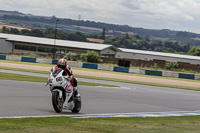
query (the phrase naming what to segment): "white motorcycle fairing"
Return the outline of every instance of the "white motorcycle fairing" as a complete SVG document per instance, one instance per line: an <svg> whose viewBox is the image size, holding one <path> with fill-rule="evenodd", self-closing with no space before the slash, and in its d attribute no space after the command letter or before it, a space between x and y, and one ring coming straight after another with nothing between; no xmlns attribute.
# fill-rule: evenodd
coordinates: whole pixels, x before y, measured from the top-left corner
<svg viewBox="0 0 200 133"><path fill-rule="evenodd" d="M59 94L59 98L64 98L63 109L71 110L73 109L75 105L74 106L74 101L72 100L71 102L70 99L71 99L74 92L73 86L71 84L70 79L69 81L68 76L63 76L63 71L62 69L58 69L58 70L51 72L48 79L48 83L50 87L51 92L56 92L56 90Z"/></svg>

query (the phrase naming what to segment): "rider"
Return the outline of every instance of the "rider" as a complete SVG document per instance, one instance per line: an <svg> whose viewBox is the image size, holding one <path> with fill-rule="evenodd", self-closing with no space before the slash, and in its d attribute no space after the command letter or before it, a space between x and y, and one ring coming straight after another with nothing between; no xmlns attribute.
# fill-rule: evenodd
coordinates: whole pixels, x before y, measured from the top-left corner
<svg viewBox="0 0 200 133"><path fill-rule="evenodd" d="M80 95L78 93L77 83L77 79L75 78L74 77L72 73L72 69L71 68L67 63L66 59L59 59L57 63L57 66L54 66L54 68L55 70L59 68L63 69L64 70L63 75L64 76L68 75L69 77L70 80L71 78L71 83L75 91L75 96L76 96Z"/></svg>

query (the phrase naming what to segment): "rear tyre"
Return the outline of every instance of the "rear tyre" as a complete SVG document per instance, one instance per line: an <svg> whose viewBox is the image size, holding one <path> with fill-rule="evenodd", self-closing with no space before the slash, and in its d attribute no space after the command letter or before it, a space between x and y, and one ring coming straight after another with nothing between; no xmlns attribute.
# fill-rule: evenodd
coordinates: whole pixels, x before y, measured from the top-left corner
<svg viewBox="0 0 200 133"><path fill-rule="evenodd" d="M74 107L71 111L74 113L78 113L81 109L81 97L78 97L74 99L75 106Z"/></svg>
<svg viewBox="0 0 200 133"><path fill-rule="evenodd" d="M52 94L52 102L54 109L57 113L60 113L62 111L63 107L63 96L61 99L59 96L59 92L55 91L53 91Z"/></svg>

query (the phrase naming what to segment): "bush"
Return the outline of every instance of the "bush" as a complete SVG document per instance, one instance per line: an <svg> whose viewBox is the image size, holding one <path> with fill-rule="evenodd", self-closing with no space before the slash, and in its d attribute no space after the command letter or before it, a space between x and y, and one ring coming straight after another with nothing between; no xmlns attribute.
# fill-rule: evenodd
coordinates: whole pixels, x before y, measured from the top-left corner
<svg viewBox="0 0 200 133"><path fill-rule="evenodd" d="M87 62L87 53L82 53L80 57L81 61L86 62Z"/></svg>
<svg viewBox="0 0 200 133"><path fill-rule="evenodd" d="M73 60L75 56L76 55L72 52L70 52L64 55L66 56L62 57L67 60Z"/></svg>
<svg viewBox="0 0 200 133"><path fill-rule="evenodd" d="M84 61L94 63L99 63L100 62L100 58L98 53L94 51L87 51L87 53L80 54L82 55L80 57L82 61Z"/></svg>
<svg viewBox="0 0 200 133"><path fill-rule="evenodd" d="M165 63L165 69L169 70L173 70L172 71L176 69L178 69L179 64L176 62L169 62Z"/></svg>
<svg viewBox="0 0 200 133"><path fill-rule="evenodd" d="M188 55L199 56L200 56L200 49L199 51L200 47L193 47L189 50Z"/></svg>
<svg viewBox="0 0 200 133"><path fill-rule="evenodd" d="M152 68L157 69L158 69L158 65L159 64L155 63L154 64L152 67Z"/></svg>

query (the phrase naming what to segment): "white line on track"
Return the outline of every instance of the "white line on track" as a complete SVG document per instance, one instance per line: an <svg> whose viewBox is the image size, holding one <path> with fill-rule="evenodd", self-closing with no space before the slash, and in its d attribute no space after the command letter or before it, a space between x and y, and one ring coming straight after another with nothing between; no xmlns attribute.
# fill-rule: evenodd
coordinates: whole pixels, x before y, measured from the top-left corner
<svg viewBox="0 0 200 133"><path fill-rule="evenodd" d="M181 116L193 116L200 115L200 110L196 111L180 111L164 112L146 112L140 113L142 112L136 113L117 113L101 114L84 114L78 115L80 114L74 115L50 115L34 116L12 116L0 117L0 119L5 118L35 118L52 117L58 117L62 116L63 117L80 118L98 118L115 117L164 117Z"/></svg>

